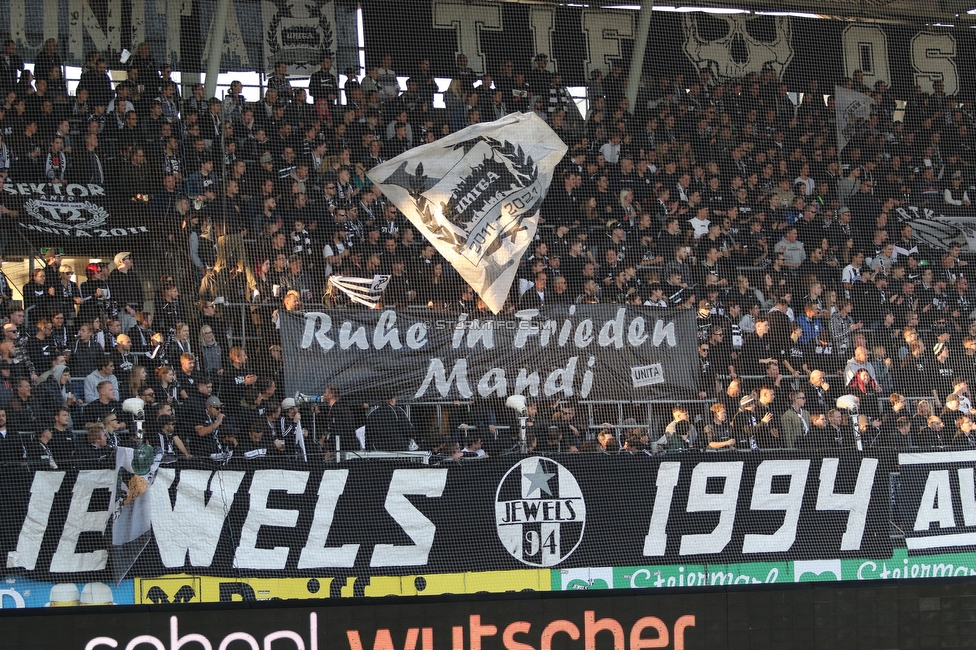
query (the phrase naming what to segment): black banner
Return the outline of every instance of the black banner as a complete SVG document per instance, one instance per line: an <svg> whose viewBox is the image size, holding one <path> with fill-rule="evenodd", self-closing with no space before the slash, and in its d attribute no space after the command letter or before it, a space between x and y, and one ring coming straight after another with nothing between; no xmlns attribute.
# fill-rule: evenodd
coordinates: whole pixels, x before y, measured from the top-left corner
<svg viewBox="0 0 976 650"><path fill-rule="evenodd" d="M286 357L286 390L320 395L327 385L338 385L347 394L388 392L409 400L432 400L501 397L518 394L555 398L634 400L656 398L697 399L699 377L687 365L696 356L695 313L685 310L661 310L613 305L587 305L552 308L541 315L538 310L524 310L512 316L461 314L439 311L348 310L328 312L283 312L281 335Z"/></svg>
<svg viewBox="0 0 976 650"><path fill-rule="evenodd" d="M430 58L435 76L452 77L458 54L466 54L473 72L497 74L504 59L511 58L517 69L527 70L538 52L549 55L549 71L561 71L565 85L584 86L594 68L608 74L611 61L620 60L629 66L639 15L637 11L580 6L441 0L403 3L392 0L336 1L334 35L329 1L317 0L298 10L284 2L236 1L227 20L223 59L226 70L263 70L266 57L287 41L314 49L335 39L338 71L357 64L354 33L356 8L362 6L367 63L378 63L387 52L393 55L394 69L400 76L414 74L422 58ZM892 25L881 21L859 22L812 19L791 16L654 11L643 70L650 81L660 74L682 74L687 85L705 67L717 78L740 77L769 65L796 91L805 91L810 81L817 80L823 93L856 69L863 69L867 86L883 79L899 99L910 97L915 84L930 92L934 80L944 80L947 95L974 96L974 76L966 73L976 61L976 39L965 23L957 27ZM0 12L0 26L14 39L18 55L31 60L47 37L58 37L60 55L69 65L80 65L86 52L97 49L109 58L146 40L157 62L169 61L185 71L200 63L189 51L197 27L205 35L213 20L217 3L210 1L196 5L192 29L177 9L142 0L133 0L131 11L104 14L87 6L79 9L66 0L46 0L21 4L9 3ZM62 16L60 24L51 22L51 16ZM885 17L877 12L868 19Z"/></svg>
<svg viewBox="0 0 976 650"><path fill-rule="evenodd" d="M113 253L126 248L148 243L150 233L148 196L127 200L111 187L88 183L19 182L9 179L2 188L9 199L9 206L18 212L17 220L5 228L19 231L16 235L8 232L5 244L6 252L20 252L25 239L37 246L61 247L69 254Z"/></svg>
<svg viewBox="0 0 976 650"><path fill-rule="evenodd" d="M108 502L116 471L36 472L28 488L6 493L5 514L16 519L6 521L4 530L14 534L6 560L8 570L29 570L36 579L84 574L87 579L108 579L124 554L136 577L187 572L199 575L332 576L404 575L416 572L460 572L706 562L725 563L855 557L889 557L891 548L885 523L888 512L888 477L876 458L859 455L825 458L753 453L687 454L666 457L565 455L555 460L545 457L499 458L440 467L404 466L382 461L361 461L329 469L192 470L160 469L148 491L137 500L153 524L146 548L135 561L130 546L111 547ZM19 493L30 503L16 503Z"/></svg>
<svg viewBox="0 0 976 650"><path fill-rule="evenodd" d="M821 92L830 93L835 83L861 68L868 86L882 79L898 98L908 98L917 84L930 93L933 81L943 80L947 95L973 95L973 76L964 74L976 61L976 41L969 29L931 28L927 30L879 23L865 24L774 15L657 12L653 14L643 71L649 83L656 84L658 75L682 74L686 86L697 78L699 69L710 69L713 79L735 78L770 67L796 92L806 91L811 81L818 81ZM432 0L430 4L406 4L383 0L364 4L364 23L368 61L378 61L385 52L393 54L396 71L411 74L421 57L429 57L435 74L451 76L457 54L465 54L474 72L497 75L503 61L511 58L517 70L528 71L537 52L549 55L549 72L560 71L567 86L584 86L595 68L608 75L613 60L629 67L639 12L581 7L548 7L515 3L489 4ZM390 33L409 33L411 38L389 39Z"/></svg>
<svg viewBox="0 0 976 650"><path fill-rule="evenodd" d="M956 551L976 545L976 497L974 493L974 466L976 462L976 451L957 451L899 454L900 476L896 486L896 506L893 517L905 532L907 549L921 553L931 553L945 551Z"/></svg>

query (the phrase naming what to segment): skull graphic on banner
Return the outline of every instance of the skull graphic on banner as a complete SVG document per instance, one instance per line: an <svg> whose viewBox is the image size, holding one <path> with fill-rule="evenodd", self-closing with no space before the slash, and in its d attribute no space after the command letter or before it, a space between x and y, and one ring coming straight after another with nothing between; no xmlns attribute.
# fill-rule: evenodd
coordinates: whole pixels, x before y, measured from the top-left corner
<svg viewBox="0 0 976 650"><path fill-rule="evenodd" d="M685 38L684 51L698 69L708 69L717 80L741 77L751 72L760 73L765 66L772 68L780 79L793 58L792 37L792 27L789 16L718 15L702 13L687 13L683 18Z"/></svg>

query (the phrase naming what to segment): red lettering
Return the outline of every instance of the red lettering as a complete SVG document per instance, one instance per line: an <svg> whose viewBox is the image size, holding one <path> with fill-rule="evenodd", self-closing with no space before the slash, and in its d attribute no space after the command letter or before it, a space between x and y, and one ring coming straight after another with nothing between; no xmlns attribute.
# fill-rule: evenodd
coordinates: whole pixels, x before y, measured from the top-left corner
<svg viewBox="0 0 976 650"><path fill-rule="evenodd" d="M389 629L380 629L376 631L373 646L373 650L396 650L393 642L391 633ZM408 628L404 644L404 650L416 650L417 642L420 632L420 628ZM350 646L350 650L363 650L361 638L358 630L347 630L346 634ZM423 650L432 650L432 628L424 628L424 646Z"/></svg>
<svg viewBox="0 0 976 650"><path fill-rule="evenodd" d="M660 619L656 617L650 616L639 619L634 625L631 630L630 641L630 646L631 650L642 650L646 648L663 648L668 646L669 642L669 633L666 624ZM658 631L658 637L653 639L646 639L641 636L644 630L652 627Z"/></svg>
<svg viewBox="0 0 976 650"><path fill-rule="evenodd" d="M497 627L493 625L482 625L480 615L470 615L469 619L470 635L470 650L481 650L481 642L482 638L497 635Z"/></svg>
<svg viewBox="0 0 976 650"><path fill-rule="evenodd" d="M404 650L416 650L417 641L419 636L419 628L408 628L406 639L404 645Z"/></svg>
<svg viewBox="0 0 976 650"><path fill-rule="evenodd" d="M524 621L516 621L507 626L503 634L503 642L506 650L535 650L532 646L514 640L514 634L528 634L531 627L531 623Z"/></svg>
<svg viewBox="0 0 976 650"><path fill-rule="evenodd" d="M464 650L464 628L461 626L452 626L452 650Z"/></svg>
<svg viewBox="0 0 976 650"><path fill-rule="evenodd" d="M686 628L696 626L696 617L693 615L685 615L676 620L674 627L674 650L684 650L684 633Z"/></svg>
<svg viewBox="0 0 976 650"><path fill-rule="evenodd" d="M619 622L612 618L603 618L598 621L595 618L595 611L587 610L584 617L584 637L586 650L596 650L596 644L595 638L596 634L603 631L612 633L614 640L614 650L625 650L625 636L624 631Z"/></svg>
<svg viewBox="0 0 976 650"><path fill-rule="evenodd" d="M559 633L563 633L569 636L573 640L578 640L580 636L579 628L571 622L566 620L556 620L549 623L543 631L541 638L540 650L551 650L552 640L555 635Z"/></svg>

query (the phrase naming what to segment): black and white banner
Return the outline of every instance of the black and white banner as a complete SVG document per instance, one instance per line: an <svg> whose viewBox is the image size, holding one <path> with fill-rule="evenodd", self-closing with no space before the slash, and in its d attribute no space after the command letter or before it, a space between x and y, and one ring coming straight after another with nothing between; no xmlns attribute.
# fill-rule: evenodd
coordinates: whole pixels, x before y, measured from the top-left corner
<svg viewBox="0 0 976 650"><path fill-rule="evenodd" d="M555 169L568 148L543 119L533 113L508 115L497 121L470 126L435 142L412 149L370 170L368 176L414 225L496 314L501 310L518 269L520 259L535 235L538 224L538 208L546 194Z"/></svg>
<svg viewBox="0 0 976 650"><path fill-rule="evenodd" d="M291 2L284 0L265 0L260 3L262 9L265 71L273 75L275 63L281 61L288 63L288 75L308 76L318 68L323 53L336 51L336 25L334 0L312 0L300 2Z"/></svg>
<svg viewBox="0 0 976 650"><path fill-rule="evenodd" d="M698 399L699 375L688 363L696 357L695 314L687 310L664 310L614 305L576 305L539 310L525 310L504 318L487 314L456 314L441 311L347 310L281 313L281 335L286 357L285 376L287 394L298 392L319 395L330 385L338 385L346 395L394 394L403 400L433 400L505 397L518 394L534 397L592 399Z"/></svg>
<svg viewBox="0 0 976 650"><path fill-rule="evenodd" d="M735 562L878 556L891 551L886 523L889 509L888 479L877 458L861 455L834 457L742 453L714 454L687 453L659 459L643 456L566 455L555 457L502 457L437 466L403 466L387 461L362 461L324 469L298 465L254 470L242 460L241 469L161 469L144 495L152 521L152 537L132 566L131 575L146 576L182 572L217 575L356 575L446 572L707 562ZM4 521L5 530L16 535L4 550L7 569L46 574L108 575L117 560L109 531L108 493L117 476L113 469L72 472L36 472L23 495L4 492L5 514L22 513L19 519Z"/></svg>
<svg viewBox="0 0 976 650"><path fill-rule="evenodd" d="M900 471L895 521L903 525L908 549L914 551L931 552L937 549L954 551L976 547L976 491L974 487L974 468L976 464L976 449L955 451L899 454Z"/></svg>
<svg viewBox="0 0 976 650"><path fill-rule="evenodd" d="M118 250L120 246L133 246L136 238L142 238L150 233L145 216L147 208L144 202L123 201L110 189L97 184L68 183L64 184L7 181L3 186L3 192L10 198L9 206L18 212L16 226L24 237L36 244L62 247L79 253ZM6 245L16 247L19 238L11 238Z"/></svg>
<svg viewBox="0 0 976 650"><path fill-rule="evenodd" d="M381 299L390 279L390 275L375 275L370 278L363 278L352 276L345 276L333 275L328 277L329 292L341 292L354 302L374 309Z"/></svg>
<svg viewBox="0 0 976 650"><path fill-rule="evenodd" d="M863 93L847 89L841 86L835 86L834 90L837 136L837 152L842 151L864 126L870 117L872 108L876 103L871 97Z"/></svg>
<svg viewBox="0 0 976 650"><path fill-rule="evenodd" d="M559 70L566 86L584 86L596 68L608 75L612 61L630 62L637 29L637 10L603 8L593 3L567 4L445 0L336 2L332 0L237 0L226 16L226 37L223 44L223 67L227 70L266 70L278 59L288 62L290 74L306 76L313 72L323 49L337 53L336 69L359 65L356 46L357 30L362 29L367 63L377 62L390 53L397 76L410 76L422 58L429 58L433 74L451 78L458 55L464 53L475 73L497 75L503 61L510 58L517 69L530 70L535 54L547 53L550 71ZM976 77L964 72L973 69L976 41L964 20L955 26L888 24L882 21L828 20L756 13L654 12L643 67L652 85L659 73L683 75L687 83L706 67L715 79L738 77L770 67L797 92L803 92L814 79L823 92L861 68L866 86L883 80L899 99L909 99L916 84L929 93L935 81L943 81L947 95L974 96ZM130 0L131 10L105 13L89 0L16 1L0 4L0 24L14 41L17 55L31 61L47 37L58 38L59 52L67 65L80 66L87 52L97 50L108 57L147 41L157 62L172 62L178 70L191 71L205 59L204 43L215 18L217 2L204 2L190 20L184 3Z"/></svg>

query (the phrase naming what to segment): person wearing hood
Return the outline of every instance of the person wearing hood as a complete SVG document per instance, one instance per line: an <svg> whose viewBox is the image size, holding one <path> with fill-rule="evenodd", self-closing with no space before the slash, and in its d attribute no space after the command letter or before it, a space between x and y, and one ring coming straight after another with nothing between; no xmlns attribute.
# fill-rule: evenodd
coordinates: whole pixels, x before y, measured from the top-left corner
<svg viewBox="0 0 976 650"><path fill-rule="evenodd" d="M91 324L85 323L79 327L77 336L70 346L71 351L70 364L70 369L73 375L78 378L85 378L99 367L101 358L105 356L103 348L94 337L94 331Z"/></svg>
<svg viewBox="0 0 976 650"><path fill-rule="evenodd" d="M54 418L60 408L65 407L69 408L74 405L73 396L67 388L71 378L67 366L58 364L51 371L43 373L38 379L37 385L34 391L35 411L42 426L49 427L54 426ZM69 405L69 396L71 396L71 402Z"/></svg>

